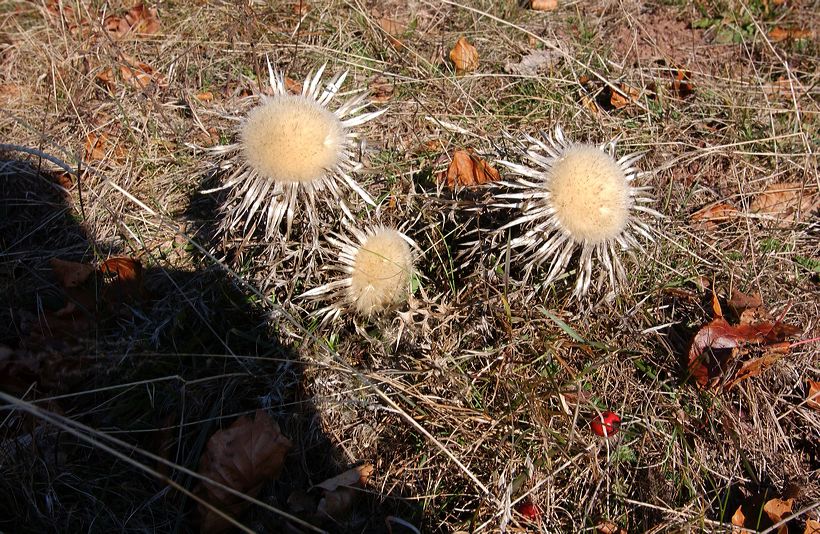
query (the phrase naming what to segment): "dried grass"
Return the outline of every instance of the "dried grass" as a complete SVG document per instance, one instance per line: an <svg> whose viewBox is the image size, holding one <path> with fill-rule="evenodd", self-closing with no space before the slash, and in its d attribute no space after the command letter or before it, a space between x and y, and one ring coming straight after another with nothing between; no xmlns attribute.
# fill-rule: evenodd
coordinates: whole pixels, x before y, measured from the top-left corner
<svg viewBox="0 0 820 534"><path fill-rule="evenodd" d="M385 516L401 517L426 533L527 528L514 504L531 499L543 511L541 531L581 532L609 519L631 531L720 530L748 491L797 489L800 520L817 514L820 415L803 403L807 379L818 379L817 343L801 344L764 374L720 395L703 394L684 381L680 361L696 328L711 317L706 281L720 292L760 291L772 315L804 327L804 339L818 337L818 227L815 213L787 226L747 208L771 182L797 182L817 191L818 73L816 40L772 43L766 33L774 26L817 24L810 5L712 5L563 4L553 13L535 13L506 2L313 2L302 16L296 3L179 3L160 7L160 33L114 40L104 33L101 2L61 1L77 18L50 15L46 1L0 3L0 131L5 141L49 154L84 172L65 193L54 185L54 165L24 152L3 150L0 279L6 297L1 344L73 370L4 398L0 447L0 528L16 531L191 530L196 522L189 494L207 437L239 415L269 408L295 446L291 463L240 522L253 531L279 532L288 496L365 459L376 465L366 499L337 531L384 531ZM365 126L367 174L359 180L375 198L386 198L385 223L415 222L405 231L425 252L419 268L426 278L402 318L317 330L291 296L327 281L329 274L295 262L272 260L255 236L238 243L220 241L214 216L219 198L197 194L220 181L213 162L188 146L232 142L238 125L226 117L245 114L265 84L265 54L296 80L324 61L352 71L350 85L393 84L389 112ZM482 193L437 191L433 176L447 167L447 154L469 146L486 155L506 153L502 132L550 130L557 123L579 140L597 143L620 135L622 153L649 151L641 167L657 169L648 179L667 218L647 256L631 267L629 284L617 298L569 302L569 278L548 287L518 283L520 272L504 263L504 243L493 243L479 264L459 265L458 247L493 220L480 212ZM50 257L91 260L115 254L140 257L152 297L127 318L100 323L92 338L28 345L24 315L34 319L60 295L46 265ZM502 67L536 47L552 51L556 62L544 76L506 75ZM444 58L462 34L480 51L479 70L457 77ZM616 410L624 420L623 432L605 442L588 433L586 421L602 408ZM740 213L705 233L688 216L715 201L731 203ZM642 90L640 99L620 110L586 108L624 85ZM120 78L129 57L152 67L153 81L143 88ZM84 161L86 140L104 133L112 143L101 160ZM670 89L681 65L689 71L695 95L681 100ZM707 28L691 30L687 21L704 21ZM97 79L110 68L115 83ZM356 204L363 222L373 215Z"/></svg>

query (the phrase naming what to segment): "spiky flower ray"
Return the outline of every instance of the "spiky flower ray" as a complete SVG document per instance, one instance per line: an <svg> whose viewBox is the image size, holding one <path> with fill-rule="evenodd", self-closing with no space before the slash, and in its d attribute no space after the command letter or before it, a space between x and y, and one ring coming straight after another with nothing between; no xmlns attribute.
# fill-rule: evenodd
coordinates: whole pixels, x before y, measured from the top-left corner
<svg viewBox="0 0 820 534"><path fill-rule="evenodd" d="M635 165L644 154L630 154L615 160L616 141L595 146L573 143L565 138L561 129L557 126L554 135L544 135L544 141L528 135L523 138L528 145L519 149L531 165L499 161L521 178L497 183L509 191L497 196L496 207L520 209L521 215L498 229L499 234L510 228L520 227L524 232L510 242L515 262L523 265L526 279L537 269L549 263L544 283L549 284L564 272L574 255L578 252L578 273L572 296L578 299L591 288L595 264L601 267L595 285L599 289L606 280L613 290L626 281L626 273L620 257L623 252L634 259L635 251L646 252L638 237L653 241L652 229L637 217L637 212L660 218L660 213L647 206L655 200L649 195L650 188L634 186L634 182L641 174Z"/></svg>
<svg viewBox="0 0 820 534"><path fill-rule="evenodd" d="M415 265L417 245L400 230L381 225L374 225L365 229L351 228L348 234L333 234L327 238L328 243L339 252L337 262L326 269L334 273L335 279L300 295L299 299L322 301L327 304L315 313L321 320L322 324L335 321L345 312L368 318L398 306L409 297L412 278L416 274Z"/></svg>
<svg viewBox="0 0 820 534"><path fill-rule="evenodd" d="M370 104L367 93L360 93L331 111L332 104L347 76L347 71L337 74L322 88L321 81L326 65L307 76L300 95L291 95L286 88L283 73L274 71L268 60L268 68L273 97L263 96L261 104L250 113L243 123L240 143L214 148L213 152L225 155L226 161L221 167L229 172L224 185L208 192L225 189L231 190L222 209L224 217L220 228L224 234L233 234L238 230L245 236L252 234L259 227L264 227L263 238L273 246L285 225L283 240L288 241L299 214L304 213L303 221L317 239L319 222L319 202L330 206L335 213L337 207L350 220L354 219L346 201L346 190L351 190L368 204L375 205L374 201L352 176L361 166L354 156L356 143L360 135L357 128L382 114L386 109L362 113ZM284 146L272 146L275 141Z"/></svg>

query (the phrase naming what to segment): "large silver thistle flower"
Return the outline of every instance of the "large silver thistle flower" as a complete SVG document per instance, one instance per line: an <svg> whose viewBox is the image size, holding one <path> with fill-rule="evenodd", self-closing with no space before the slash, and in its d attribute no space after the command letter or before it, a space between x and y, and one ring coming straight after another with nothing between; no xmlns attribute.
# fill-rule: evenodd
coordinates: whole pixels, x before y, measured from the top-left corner
<svg viewBox="0 0 820 534"><path fill-rule="evenodd" d="M660 213L647 206L653 202L649 187L635 185L636 178L641 175L635 165L643 154L629 154L615 160L615 140L598 146L568 141L559 126L552 135L543 134L543 141L528 135L523 140L529 145L519 148L527 164L504 161L499 162L521 177L498 183L509 191L496 196L503 201L497 206L520 209L522 214L498 230L520 227L524 232L510 242L516 262L524 266L526 276L546 263L548 270L545 283L549 283L566 270L575 252L580 250L577 278L572 296L576 298L586 293L592 284L594 265L600 266L596 286L600 288L606 279L614 290L627 279L620 257L623 252L634 257L634 251L644 250L637 236L652 240L651 228L637 217L639 212L660 218Z"/></svg>
<svg viewBox="0 0 820 534"><path fill-rule="evenodd" d="M264 229L264 238L269 241L280 233L283 219L285 223L285 239L289 238L300 199L309 225L316 231L318 219L317 198L341 210L350 220L354 218L345 201L343 188L350 188L368 204L375 205L374 201L352 176L361 166L355 159L356 141L359 136L356 128L382 114L386 109L362 113L370 104L367 93L360 93L333 109L332 105L347 76L347 71L337 74L323 87L321 81L326 65L308 75L302 86L301 94L289 94L283 74L274 70L268 60L268 68L273 96L263 96L260 105L251 110L241 125L239 142L216 148L217 152L229 155L223 168L230 169L225 185L208 192L230 188L231 192L223 208L224 216L221 230L231 233L239 228L244 235L261 225Z"/></svg>

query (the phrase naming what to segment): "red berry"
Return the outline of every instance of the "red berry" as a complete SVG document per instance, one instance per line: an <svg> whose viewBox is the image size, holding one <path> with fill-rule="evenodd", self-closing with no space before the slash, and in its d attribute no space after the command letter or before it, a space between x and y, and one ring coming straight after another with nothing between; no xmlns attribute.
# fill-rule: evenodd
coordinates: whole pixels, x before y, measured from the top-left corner
<svg viewBox="0 0 820 534"><path fill-rule="evenodd" d="M534 521L538 519L540 512L536 505L531 502L527 500L528 501L523 501L516 505L515 510L520 514L526 519L530 521Z"/></svg>
<svg viewBox="0 0 820 534"><path fill-rule="evenodd" d="M611 411L605 411L598 415L597 415L591 420L590 425L591 430L597 435L605 437L609 437L617 433L619 430L621 419L617 414Z"/></svg>

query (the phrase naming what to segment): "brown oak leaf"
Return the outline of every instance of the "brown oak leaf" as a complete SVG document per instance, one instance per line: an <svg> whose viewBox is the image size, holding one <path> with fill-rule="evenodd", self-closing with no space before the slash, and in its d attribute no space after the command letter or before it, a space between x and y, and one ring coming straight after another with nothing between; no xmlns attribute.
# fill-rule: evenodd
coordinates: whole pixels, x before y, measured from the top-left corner
<svg viewBox="0 0 820 534"><path fill-rule="evenodd" d="M457 73L461 74L472 71L478 68L479 64L479 55L477 50L466 38L462 36L458 40L449 54L450 59L456 67Z"/></svg>
<svg viewBox="0 0 820 534"><path fill-rule="evenodd" d="M229 427L212 435L200 460L199 474L249 496L255 497L264 483L278 477L284 465L285 457L292 445L290 440L282 434L277 424L263 410L258 410L253 418L242 416ZM201 482L196 492L223 511L235 516L242 512L249 504L246 500L212 484ZM200 503L201 532L212 533L223 532L231 526L227 521Z"/></svg>
<svg viewBox="0 0 820 534"><path fill-rule="evenodd" d="M501 178L499 172L484 160L475 154L473 149L469 148L465 150L458 150L454 153L446 174L442 173L439 176L439 181L446 180L446 185L454 189L458 186L462 186L473 187L500 180Z"/></svg>

